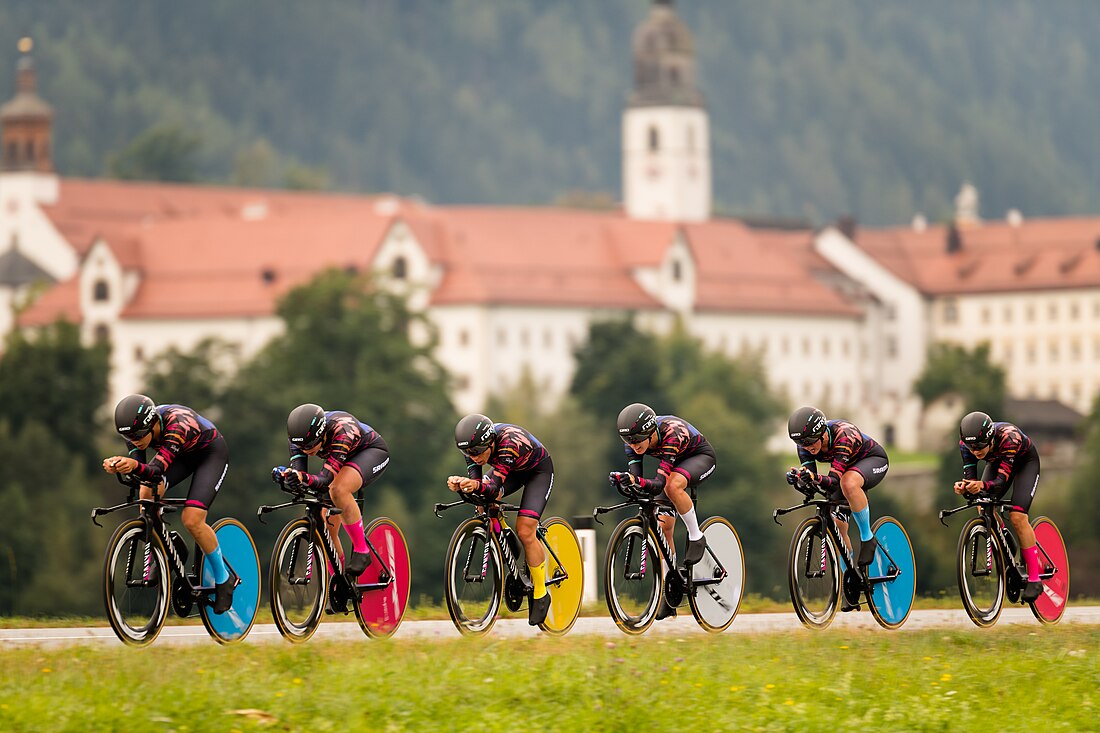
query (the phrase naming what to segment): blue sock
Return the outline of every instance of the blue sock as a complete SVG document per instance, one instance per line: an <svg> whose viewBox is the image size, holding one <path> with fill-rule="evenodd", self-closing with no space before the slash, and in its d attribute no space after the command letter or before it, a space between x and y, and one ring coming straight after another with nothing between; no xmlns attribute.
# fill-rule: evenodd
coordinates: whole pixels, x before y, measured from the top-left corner
<svg viewBox="0 0 1100 733"><path fill-rule="evenodd" d="M869 512L869 506L857 512L851 512L859 531L861 542L865 542L873 538L873 534L870 527Z"/></svg>
<svg viewBox="0 0 1100 733"><path fill-rule="evenodd" d="M212 573L215 583L222 583L229 579L229 572L227 568L219 545L211 552L206 554L206 558Z"/></svg>

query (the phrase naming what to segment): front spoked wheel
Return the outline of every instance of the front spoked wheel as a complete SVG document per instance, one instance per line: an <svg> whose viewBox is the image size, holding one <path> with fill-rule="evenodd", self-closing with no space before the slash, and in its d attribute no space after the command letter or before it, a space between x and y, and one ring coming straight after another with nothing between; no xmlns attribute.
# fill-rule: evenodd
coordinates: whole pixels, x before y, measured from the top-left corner
<svg viewBox="0 0 1100 733"><path fill-rule="evenodd" d="M1033 613L1040 622L1047 624L1057 623L1064 613L1068 599L1070 578L1068 555L1064 541L1058 529L1052 520L1046 517L1039 517L1032 522L1040 552L1040 576L1043 586L1040 596L1030 605Z"/></svg>
<svg viewBox="0 0 1100 733"><path fill-rule="evenodd" d="M200 604L200 617L209 634L221 644L230 644L239 642L245 638L254 624L260 600L260 569L257 550L248 530L237 519L225 518L212 525L226 565L238 576L239 582L234 590L230 608L221 614L214 613L212 593L210 603ZM213 572L202 555L198 573L203 585L212 587L214 583Z"/></svg>
<svg viewBox="0 0 1100 733"><path fill-rule="evenodd" d="M867 579L871 583L870 602L870 611L877 622L886 629L898 629L907 619L911 611L915 595L915 560L911 543L902 525L894 518L886 516L879 519L872 528L878 544L873 562L866 569Z"/></svg>
<svg viewBox="0 0 1100 733"><path fill-rule="evenodd" d="M1005 565L1001 547L981 518L972 516L964 525L961 531L957 551L957 579L962 603L969 617L977 626L985 628L995 624L1002 610L1005 592Z"/></svg>
<svg viewBox="0 0 1100 733"><path fill-rule="evenodd" d="M456 627L462 634L478 635L487 633L494 625L501 601L503 586L503 567L499 548L480 519L472 517L460 524L451 538L446 557L445 572L445 594L449 614Z"/></svg>
<svg viewBox="0 0 1100 733"><path fill-rule="evenodd" d="M366 534L369 544L377 554L358 580L359 585L379 585L383 587L363 590L359 604L355 607L356 617L364 633L370 638L387 638L393 635L401 623L409 600L411 571L410 557L404 535L394 521L387 518L377 518L367 527Z"/></svg>
<svg viewBox="0 0 1100 733"><path fill-rule="evenodd" d="M269 573L271 594L270 603L273 619L281 635L291 643L301 643L311 638L319 625L328 593L329 577L319 539L311 533L308 519L300 518L291 521L283 528L273 547Z"/></svg>
<svg viewBox="0 0 1100 733"><path fill-rule="evenodd" d="M788 577L790 593L795 612L802 623L809 628L823 629L830 625L837 611L841 582L841 570L838 550L819 517L814 516L804 520L796 527L788 553Z"/></svg>
<svg viewBox="0 0 1100 733"><path fill-rule="evenodd" d="M738 536L732 525L722 517L711 517L700 526L707 543L707 549L701 561L692 566L692 585L694 592L689 595L689 603L693 614L700 626L708 632L716 633L724 630L731 624L737 613L743 596L745 577L745 566L743 550Z"/></svg>
<svg viewBox="0 0 1100 733"><path fill-rule="evenodd" d="M131 519L119 525L108 542L104 565L104 594L107 617L113 630L121 641L130 646L141 647L153 643L163 627L169 606L169 568L164 547L156 535L147 536L145 524L141 519Z"/></svg>
<svg viewBox="0 0 1100 733"><path fill-rule="evenodd" d="M544 523L544 541L547 547L546 572L547 590L552 598L545 622L539 625L542 630L551 635L563 635L571 629L579 615L584 587L584 572L580 543L573 529L565 519L554 517Z"/></svg>
<svg viewBox="0 0 1100 733"><path fill-rule="evenodd" d="M661 558L652 534L646 532L642 521L636 517L622 521L615 529L608 543L605 559L605 594L610 614L619 628L629 634L641 634L653 624L663 592L663 574L661 566Z"/></svg>

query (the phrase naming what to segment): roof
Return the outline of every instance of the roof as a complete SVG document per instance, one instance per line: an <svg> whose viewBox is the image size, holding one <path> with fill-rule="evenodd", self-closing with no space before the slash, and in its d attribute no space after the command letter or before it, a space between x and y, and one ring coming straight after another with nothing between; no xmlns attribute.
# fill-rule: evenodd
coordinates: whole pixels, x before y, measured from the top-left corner
<svg viewBox="0 0 1100 733"><path fill-rule="evenodd" d="M45 270L35 262L22 253L18 248L13 246L0 255L0 286L20 286L40 281L53 282L54 278Z"/></svg>
<svg viewBox="0 0 1100 733"><path fill-rule="evenodd" d="M958 229L961 246L957 251L949 252L947 246L949 227L931 226L921 232L911 228L861 229L854 242L886 268L927 295L944 295L1096 287L1100 285L1100 218L1031 219L1014 226L1006 222L986 222Z"/></svg>
<svg viewBox="0 0 1100 733"><path fill-rule="evenodd" d="M1071 407L1057 400L1021 399L1010 399L1005 399L1005 411L1007 418L1019 425L1026 432L1030 430L1041 431L1056 431L1073 432L1081 424L1084 416Z"/></svg>

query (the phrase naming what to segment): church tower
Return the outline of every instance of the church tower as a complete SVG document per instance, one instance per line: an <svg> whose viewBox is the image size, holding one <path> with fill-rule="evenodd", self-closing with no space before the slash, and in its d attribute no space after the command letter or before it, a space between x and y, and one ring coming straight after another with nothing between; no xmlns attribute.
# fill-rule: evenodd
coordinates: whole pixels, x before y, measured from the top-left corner
<svg viewBox="0 0 1100 733"><path fill-rule="evenodd" d="M696 85L696 66L693 36L672 8L672 0L655 0L647 18L636 28L633 39L634 88L623 116L622 131L623 167L623 199L626 212L631 218L649 220L702 221L709 218L711 211L711 177L708 117L702 96Z"/></svg>
<svg viewBox="0 0 1100 733"><path fill-rule="evenodd" d="M0 107L0 172L28 171L42 173L53 173L51 138L53 112L52 107L38 96L36 73L30 52L33 48L30 38L22 38L19 43L20 57L17 67L17 90L15 96Z"/></svg>

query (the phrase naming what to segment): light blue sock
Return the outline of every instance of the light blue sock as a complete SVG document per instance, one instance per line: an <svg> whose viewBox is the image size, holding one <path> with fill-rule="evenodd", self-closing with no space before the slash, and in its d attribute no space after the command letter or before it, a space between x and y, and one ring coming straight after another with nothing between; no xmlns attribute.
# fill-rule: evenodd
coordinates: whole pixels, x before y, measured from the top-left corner
<svg viewBox="0 0 1100 733"><path fill-rule="evenodd" d="M219 545L211 552L206 554L206 558L209 564L215 583L222 583L229 579L229 572L227 568Z"/></svg>
<svg viewBox="0 0 1100 733"><path fill-rule="evenodd" d="M857 512L851 512L858 528L861 542L865 542L873 538L873 534L870 527L869 512L869 506Z"/></svg>

